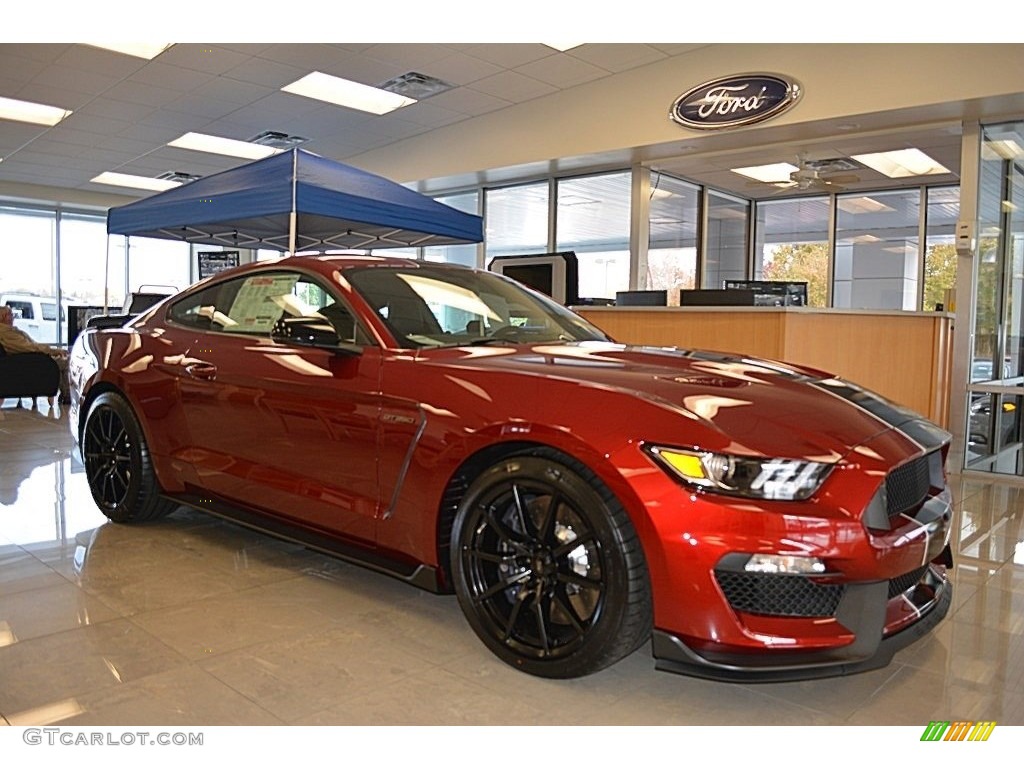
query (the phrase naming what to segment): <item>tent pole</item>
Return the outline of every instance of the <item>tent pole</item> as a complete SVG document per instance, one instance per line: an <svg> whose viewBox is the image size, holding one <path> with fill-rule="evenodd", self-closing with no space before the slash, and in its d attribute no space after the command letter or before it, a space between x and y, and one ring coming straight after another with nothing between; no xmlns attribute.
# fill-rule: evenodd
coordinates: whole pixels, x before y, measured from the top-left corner
<svg viewBox="0 0 1024 768"><path fill-rule="evenodd" d="M298 150L293 148L292 151L292 190L291 209L289 219L289 249L291 257L296 255L297 237L297 216L296 199L297 177L297 162Z"/></svg>

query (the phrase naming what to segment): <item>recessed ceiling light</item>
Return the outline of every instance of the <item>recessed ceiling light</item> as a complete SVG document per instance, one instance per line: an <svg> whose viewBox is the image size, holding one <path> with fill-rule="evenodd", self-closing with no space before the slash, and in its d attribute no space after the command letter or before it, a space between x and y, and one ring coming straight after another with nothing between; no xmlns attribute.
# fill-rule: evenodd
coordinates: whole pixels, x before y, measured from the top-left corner
<svg viewBox="0 0 1024 768"><path fill-rule="evenodd" d="M770 183L789 182L791 173L799 170L799 168L789 163L777 163L758 166L729 169L734 173L766 183Z"/></svg>
<svg viewBox="0 0 1024 768"><path fill-rule="evenodd" d="M144 59L151 60L173 45L173 43L86 43L86 45L113 51Z"/></svg>
<svg viewBox="0 0 1024 768"><path fill-rule="evenodd" d="M4 119L50 126L55 125L72 113L72 111L56 107L13 99L0 97L0 119Z"/></svg>
<svg viewBox="0 0 1024 768"><path fill-rule="evenodd" d="M927 175L948 174L949 170L920 150L914 148L886 152L857 155L852 155L852 158L873 169L891 178L903 178Z"/></svg>
<svg viewBox="0 0 1024 768"><path fill-rule="evenodd" d="M296 81L285 86L280 90L306 97L379 115L388 113L396 109L416 103L416 99L389 92L375 87L336 77L320 72L313 72Z"/></svg>
<svg viewBox="0 0 1024 768"><path fill-rule="evenodd" d="M92 182L103 184L156 191L165 191L180 186L178 182L153 178L113 172L104 172L91 179Z"/></svg>
<svg viewBox="0 0 1024 768"><path fill-rule="evenodd" d="M254 160L263 158L280 153L282 150L272 147L254 144L249 142L192 132L189 132L168 143L169 146L203 152Z"/></svg>
<svg viewBox="0 0 1024 768"><path fill-rule="evenodd" d="M573 48L581 46L584 43L544 43L542 44L562 52L569 50Z"/></svg>

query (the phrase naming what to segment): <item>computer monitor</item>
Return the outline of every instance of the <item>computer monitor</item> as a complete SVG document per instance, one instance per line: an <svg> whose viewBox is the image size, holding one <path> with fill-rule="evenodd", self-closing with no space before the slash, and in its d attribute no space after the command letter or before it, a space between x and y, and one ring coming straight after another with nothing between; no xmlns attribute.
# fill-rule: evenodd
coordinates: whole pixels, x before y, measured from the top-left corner
<svg viewBox="0 0 1024 768"><path fill-rule="evenodd" d="M753 290L755 294L755 306L808 306L808 282L748 280L725 280L724 289L732 289Z"/></svg>
<svg viewBox="0 0 1024 768"><path fill-rule="evenodd" d="M578 264L575 251L549 253L497 256L487 265L490 271L501 274L549 296L563 305L576 304L578 300Z"/></svg>
<svg viewBox="0 0 1024 768"><path fill-rule="evenodd" d="M755 292L751 290L699 289L680 290L680 307L695 306L755 306Z"/></svg>
<svg viewBox="0 0 1024 768"><path fill-rule="evenodd" d="M615 302L617 306L667 306L667 290L636 290L634 291L620 291L616 292L616 298Z"/></svg>

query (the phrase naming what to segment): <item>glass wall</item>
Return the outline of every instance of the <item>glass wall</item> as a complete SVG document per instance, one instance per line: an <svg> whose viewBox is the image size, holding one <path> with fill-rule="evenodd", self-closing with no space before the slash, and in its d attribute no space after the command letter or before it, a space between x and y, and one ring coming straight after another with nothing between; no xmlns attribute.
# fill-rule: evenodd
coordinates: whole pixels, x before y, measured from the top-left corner
<svg viewBox="0 0 1024 768"><path fill-rule="evenodd" d="M123 306L125 282L125 265L123 257L123 248L112 248L108 262L108 239L105 216L62 213L60 220L60 241L62 257L60 263L60 283L63 302L74 305L104 306L105 298L109 307L119 308ZM119 237L109 238L112 244L123 239Z"/></svg>
<svg viewBox="0 0 1024 768"><path fill-rule="evenodd" d="M808 286L808 301L810 306L828 307L830 198L825 196L761 202L756 203L753 278L761 280L807 282Z"/></svg>
<svg viewBox="0 0 1024 768"><path fill-rule="evenodd" d="M727 279L747 280L748 270L748 239L750 202L709 189L706 196L707 212L706 219L707 223L703 288L721 289Z"/></svg>
<svg viewBox="0 0 1024 768"><path fill-rule="evenodd" d="M485 242L487 263L496 256L535 253L544 253L548 251L549 211L549 183L545 182L485 190Z"/></svg>
<svg viewBox="0 0 1024 768"><path fill-rule="evenodd" d="M697 283L699 222L701 187L663 174L657 174L652 178L648 213L649 237L646 271L640 278L640 288L650 290L666 290L670 307L679 305L679 290L695 288Z"/></svg>
<svg viewBox="0 0 1024 768"><path fill-rule="evenodd" d="M0 229L3 233L4 247L0 253L0 302L13 307L15 318L15 325L37 341L44 343L52 343L58 340L59 329L56 321L43 319L39 302L26 300L27 297L41 297L56 302L56 213L51 211L2 207L0 211Z"/></svg>
<svg viewBox="0 0 1024 768"><path fill-rule="evenodd" d="M478 246L474 244L466 244L462 245L436 246L423 248L423 257L426 261L455 263L473 267L478 266ZM437 197L437 201L463 212L475 215L479 213L479 193L474 191L447 196Z"/></svg>
<svg viewBox="0 0 1024 768"><path fill-rule="evenodd" d="M578 296L590 298L615 298L616 292L629 290L630 258L629 246L630 238L631 173L626 172L563 180L557 182L556 235L555 251L574 251L578 257L579 277Z"/></svg>
<svg viewBox="0 0 1024 768"><path fill-rule="evenodd" d="M951 309L952 292L955 288L957 265L957 256L955 248L955 231L960 209L960 189L956 187L928 188L925 228L926 235L924 265L924 279L922 305L922 310Z"/></svg>
<svg viewBox="0 0 1024 768"><path fill-rule="evenodd" d="M192 284L191 255L191 248L189 244L177 241L136 237L128 238L128 292L139 291L143 285L177 290L181 290ZM124 238L114 238L115 246L112 250L112 261L115 253L124 248Z"/></svg>
<svg viewBox="0 0 1024 768"><path fill-rule="evenodd" d="M837 195L833 298L833 306L844 308L918 310L919 230L920 223L921 189L915 188L907 190Z"/></svg>

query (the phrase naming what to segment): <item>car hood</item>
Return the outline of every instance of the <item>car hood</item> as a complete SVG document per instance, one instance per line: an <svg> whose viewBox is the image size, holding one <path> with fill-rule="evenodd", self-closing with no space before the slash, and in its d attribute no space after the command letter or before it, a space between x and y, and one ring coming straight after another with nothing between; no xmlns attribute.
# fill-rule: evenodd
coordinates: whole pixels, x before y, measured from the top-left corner
<svg viewBox="0 0 1024 768"><path fill-rule="evenodd" d="M613 396L602 401L602 408L629 408L622 396L641 399L688 421L682 429L678 418L663 420L658 437L649 435L643 439L671 439L673 434L681 436L672 442L708 450L774 456L808 457L823 461L836 461L881 433L896 428L928 449L949 440L949 435L912 412L825 372L777 362L706 352L588 342L575 344L552 344L518 348L491 346L460 350L462 354L445 364L482 371L497 371L521 377L543 377L554 395L554 382L571 383Z"/></svg>

